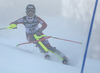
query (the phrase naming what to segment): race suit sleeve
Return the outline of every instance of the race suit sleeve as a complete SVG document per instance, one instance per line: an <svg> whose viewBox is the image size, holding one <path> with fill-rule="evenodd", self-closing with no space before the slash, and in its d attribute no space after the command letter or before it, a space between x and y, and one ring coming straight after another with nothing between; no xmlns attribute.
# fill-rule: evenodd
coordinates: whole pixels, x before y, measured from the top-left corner
<svg viewBox="0 0 100 73"><path fill-rule="evenodd" d="M39 22L42 26L43 27L41 27L43 31L47 26L47 24L39 17L38 16Z"/></svg>
<svg viewBox="0 0 100 73"><path fill-rule="evenodd" d="M19 24L23 24L23 18L21 18L15 21L10 23L11 24L17 24L15 25Z"/></svg>

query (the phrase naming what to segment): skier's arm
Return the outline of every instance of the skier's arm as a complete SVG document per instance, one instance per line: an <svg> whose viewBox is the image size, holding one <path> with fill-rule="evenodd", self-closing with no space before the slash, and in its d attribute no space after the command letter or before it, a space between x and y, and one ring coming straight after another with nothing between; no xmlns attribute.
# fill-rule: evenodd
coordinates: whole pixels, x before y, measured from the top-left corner
<svg viewBox="0 0 100 73"><path fill-rule="evenodd" d="M42 25L40 29L41 33L47 26L47 24L39 17L38 16L39 22L41 25Z"/></svg>
<svg viewBox="0 0 100 73"><path fill-rule="evenodd" d="M10 25L13 24L17 24L15 25L19 24L23 24L23 18L21 18L15 21L10 23Z"/></svg>
<svg viewBox="0 0 100 73"><path fill-rule="evenodd" d="M15 21L10 23L9 27L13 28L11 29L16 29L17 28L17 24L22 24L23 22L23 18L21 18ZM15 28L15 26L16 26L16 27Z"/></svg>

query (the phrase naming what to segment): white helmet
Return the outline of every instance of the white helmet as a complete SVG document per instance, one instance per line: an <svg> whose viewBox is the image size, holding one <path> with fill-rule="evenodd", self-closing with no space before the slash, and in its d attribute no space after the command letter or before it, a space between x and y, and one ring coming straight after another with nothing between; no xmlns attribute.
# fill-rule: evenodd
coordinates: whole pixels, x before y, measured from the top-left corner
<svg viewBox="0 0 100 73"><path fill-rule="evenodd" d="M27 5L26 9L26 13L29 18L31 18L35 16L36 9L34 5L32 4L28 4L30 5Z"/></svg>

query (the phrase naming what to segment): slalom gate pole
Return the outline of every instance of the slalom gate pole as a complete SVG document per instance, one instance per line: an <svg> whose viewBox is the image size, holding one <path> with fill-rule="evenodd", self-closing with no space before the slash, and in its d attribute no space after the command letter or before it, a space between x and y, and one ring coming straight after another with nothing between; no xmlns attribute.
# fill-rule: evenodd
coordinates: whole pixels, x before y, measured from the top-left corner
<svg viewBox="0 0 100 73"><path fill-rule="evenodd" d="M93 24L95 16L97 5L98 4L98 0L96 0L96 1L94 9L93 16L91 22L90 30L88 36L87 43L84 56L83 62L82 66L81 73L83 73L84 69L84 67L86 59L88 48L91 35Z"/></svg>

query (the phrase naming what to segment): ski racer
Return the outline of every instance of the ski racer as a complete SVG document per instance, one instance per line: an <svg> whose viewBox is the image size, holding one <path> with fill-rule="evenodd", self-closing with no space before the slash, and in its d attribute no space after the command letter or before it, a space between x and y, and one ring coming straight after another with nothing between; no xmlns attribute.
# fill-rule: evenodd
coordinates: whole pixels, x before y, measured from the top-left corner
<svg viewBox="0 0 100 73"><path fill-rule="evenodd" d="M47 24L39 17L34 13L36 13L36 9L34 5L33 4L29 4L26 8L26 16L24 16L21 18L15 21L10 23L10 26L13 25L23 24L25 26L26 32L26 36L28 41L31 42L36 40L36 37L35 39L34 35L39 36L45 35L43 34L43 30L47 27ZM66 56L54 47L51 46L48 40L42 40L41 43L37 43L39 42L35 43L38 48L39 48L41 52L45 54L45 58L49 58L50 57L48 52L50 51L51 52L54 54L55 54L61 59L63 64L67 64L68 62L68 60ZM39 27L39 23L40 24L42 25L40 29ZM47 50L43 49L45 48L49 49ZM44 38L46 37L42 37L39 39ZM14 27L13 29L15 29Z"/></svg>

